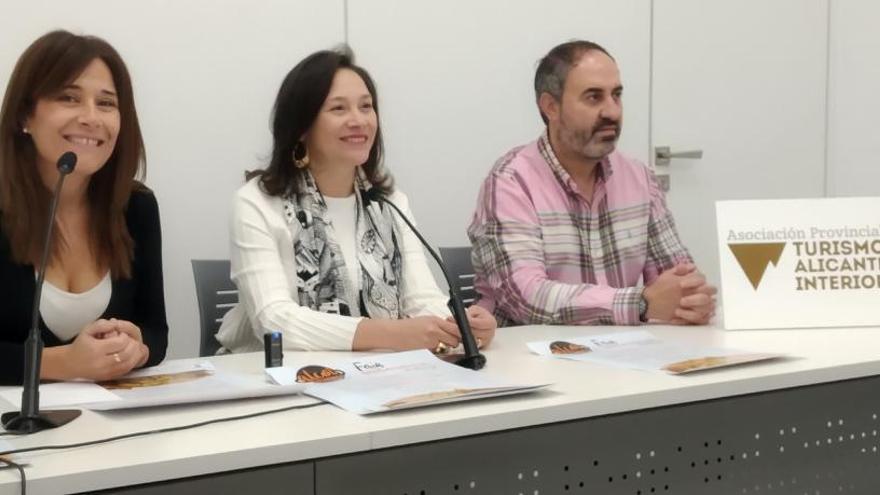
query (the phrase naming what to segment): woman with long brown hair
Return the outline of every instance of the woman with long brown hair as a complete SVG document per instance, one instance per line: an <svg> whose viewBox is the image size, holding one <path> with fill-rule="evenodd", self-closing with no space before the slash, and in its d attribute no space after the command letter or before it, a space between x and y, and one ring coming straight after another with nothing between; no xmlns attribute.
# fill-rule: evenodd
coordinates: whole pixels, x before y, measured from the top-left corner
<svg viewBox="0 0 880 495"><path fill-rule="evenodd" d="M55 165L60 155L71 150L79 157L74 171L68 176L59 195L53 246L47 266L39 311L44 347L40 373L42 379L61 380L79 378L99 380L117 377L137 368L157 364L165 357L168 330L165 315L158 206L154 195L135 178L143 176L145 156L129 72L117 51L102 39L56 30L37 39L20 57L8 84L0 114L0 384L21 383L23 371L23 344L29 331L35 279L45 235L44 224L58 172Z"/></svg>
<svg viewBox="0 0 880 495"><path fill-rule="evenodd" d="M281 331L285 348L303 350L395 350L430 349L439 353L459 345L461 337L457 324L450 320L447 300L434 281L418 239L387 205L369 199L369 193L379 191L411 217L406 196L392 186L392 179L382 163L383 148L376 88L367 71L355 64L348 48L317 52L305 58L288 73L277 95L272 123L274 144L270 163L236 193L230 232L232 276L239 289L240 303L226 315L216 339L227 349L237 353L260 349L264 331ZM485 310L474 305L468 309L468 317L478 345L488 345L496 330L495 318Z"/></svg>

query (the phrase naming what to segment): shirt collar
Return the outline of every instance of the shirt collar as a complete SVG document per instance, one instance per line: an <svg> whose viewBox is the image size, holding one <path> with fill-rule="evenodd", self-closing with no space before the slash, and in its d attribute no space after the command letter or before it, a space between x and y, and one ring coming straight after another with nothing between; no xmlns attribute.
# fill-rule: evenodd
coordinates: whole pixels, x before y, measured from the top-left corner
<svg viewBox="0 0 880 495"><path fill-rule="evenodd" d="M561 184L572 192L577 191L577 187L570 175L561 164L551 145L548 132L546 128L538 140L538 147L541 154L557 177ZM612 176L612 167L610 161L607 156L599 162L599 172L597 176L597 184L605 182Z"/></svg>

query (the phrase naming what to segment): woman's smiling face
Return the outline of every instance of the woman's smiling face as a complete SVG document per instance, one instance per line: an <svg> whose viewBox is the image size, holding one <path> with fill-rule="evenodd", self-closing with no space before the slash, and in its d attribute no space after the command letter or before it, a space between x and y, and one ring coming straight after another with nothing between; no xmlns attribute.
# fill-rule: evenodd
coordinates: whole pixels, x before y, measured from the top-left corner
<svg viewBox="0 0 880 495"><path fill-rule="evenodd" d="M40 98L36 103L32 114L24 125L32 138L37 152L37 165L44 173L54 169L56 161L64 152L73 151L78 157L75 174L90 176L102 168L113 153L120 128L120 116L117 93L112 74L107 65L101 59L94 59L74 81L55 94Z"/></svg>

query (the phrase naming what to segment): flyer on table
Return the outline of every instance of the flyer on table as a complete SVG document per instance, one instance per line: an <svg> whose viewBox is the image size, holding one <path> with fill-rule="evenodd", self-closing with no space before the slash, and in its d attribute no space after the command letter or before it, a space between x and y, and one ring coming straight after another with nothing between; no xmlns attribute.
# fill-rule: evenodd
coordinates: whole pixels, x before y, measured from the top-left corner
<svg viewBox="0 0 880 495"><path fill-rule="evenodd" d="M266 373L278 384L307 383L304 393L332 403L346 410L360 414L366 414L435 404L529 392L547 385L514 383L496 376L485 370L475 371L442 361L426 350L369 355L360 358L321 363L308 361L308 356L296 356L294 365L267 369Z"/></svg>
<svg viewBox="0 0 880 495"><path fill-rule="evenodd" d="M96 410L108 410L215 401L244 398L294 394L299 393L304 387L298 383L281 387L268 383L261 373L246 374L217 370L209 361L170 360L158 366L135 371L117 379L100 382L75 381L44 384L40 386L41 408L46 409L57 407L74 406ZM22 387L10 387L0 392L0 397L20 408Z"/></svg>
<svg viewBox="0 0 880 495"><path fill-rule="evenodd" d="M647 331L629 331L611 334L595 335L527 343L528 348L533 352L543 356L651 371L660 371L672 374L679 374L770 359L780 357L781 354L755 352L733 349L694 346L660 340Z"/></svg>

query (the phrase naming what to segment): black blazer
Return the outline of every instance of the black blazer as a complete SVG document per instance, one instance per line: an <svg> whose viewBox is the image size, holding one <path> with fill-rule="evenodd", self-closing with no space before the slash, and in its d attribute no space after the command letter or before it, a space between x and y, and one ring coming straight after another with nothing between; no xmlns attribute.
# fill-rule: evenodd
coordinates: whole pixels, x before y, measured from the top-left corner
<svg viewBox="0 0 880 495"><path fill-rule="evenodd" d="M161 230L157 200L152 192L143 187L134 191L130 197L126 212L127 227L134 242L134 254L131 279L116 279L112 281L112 294L107 308L101 318L114 318L131 321L141 329L144 343L149 347L150 353L146 366L156 365L165 358L168 329L165 310L161 253ZM12 262L8 237L0 230L0 385L19 385L23 382L24 362L24 344L29 332L35 285L34 265L24 265ZM41 317L40 322L42 338L46 347L69 343L60 341L46 326Z"/></svg>

